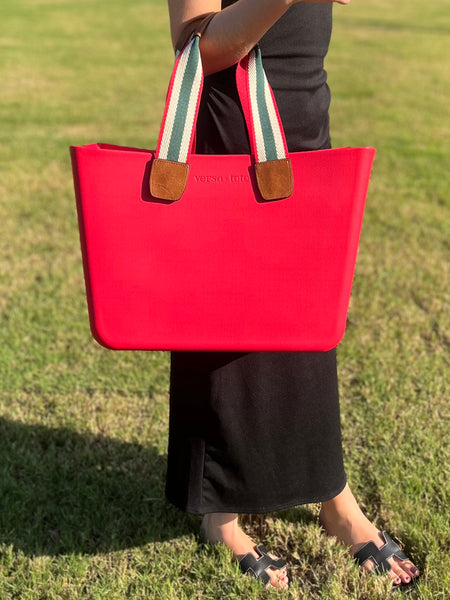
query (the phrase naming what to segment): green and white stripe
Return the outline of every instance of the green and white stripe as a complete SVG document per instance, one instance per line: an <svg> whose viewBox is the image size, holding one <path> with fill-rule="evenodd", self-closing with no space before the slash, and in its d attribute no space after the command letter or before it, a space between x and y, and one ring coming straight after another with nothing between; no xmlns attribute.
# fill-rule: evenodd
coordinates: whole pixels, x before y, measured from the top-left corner
<svg viewBox="0 0 450 600"><path fill-rule="evenodd" d="M184 49L178 59L178 64L176 68L160 144L158 158L186 163L188 157L197 104L202 85L203 76L199 45L199 37L195 36L188 46Z"/></svg>
<svg viewBox="0 0 450 600"><path fill-rule="evenodd" d="M256 146L257 161L262 162L286 158L286 154L283 136L280 127L277 113L262 63L261 54L259 47L257 47L249 53L248 73L249 81L250 103L251 107Z"/></svg>

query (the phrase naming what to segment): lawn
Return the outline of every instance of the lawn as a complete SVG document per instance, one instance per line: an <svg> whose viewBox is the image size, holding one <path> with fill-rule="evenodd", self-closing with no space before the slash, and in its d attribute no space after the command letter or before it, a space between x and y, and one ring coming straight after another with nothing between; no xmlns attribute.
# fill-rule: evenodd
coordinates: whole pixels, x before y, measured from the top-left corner
<svg viewBox="0 0 450 600"><path fill-rule="evenodd" d="M268 516L264 524L248 518L244 525L290 562L293 585L285 592L262 590L258 583L241 576L224 548L203 546L198 536L199 518L183 514L164 501L168 410L169 354L161 352L112 352L95 344L89 330L68 146L99 141L152 149L156 143L172 61L165 0L2 0L0 11L0 599L174 599L263 598L384 600L388 598L442 600L450 598L449 463L448 357L449 337L449 141L450 1L388 0L354 0L349 7L335 6L334 40L326 63L332 92L332 137L334 146L373 145L377 151L359 250L347 331L338 351L345 460L351 486L371 518L401 541L423 573L417 585L393 592L384 579L360 575L343 546L324 536L317 521L317 506L299 507Z"/></svg>

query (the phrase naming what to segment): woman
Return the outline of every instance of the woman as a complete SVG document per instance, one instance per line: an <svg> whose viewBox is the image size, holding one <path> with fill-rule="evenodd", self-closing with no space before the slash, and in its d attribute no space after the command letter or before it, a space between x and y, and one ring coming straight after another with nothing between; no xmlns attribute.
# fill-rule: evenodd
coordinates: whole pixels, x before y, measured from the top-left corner
<svg viewBox="0 0 450 600"><path fill-rule="evenodd" d="M380 570L387 570L395 584L407 583L420 573L394 543L383 536L361 511L347 484L342 460L335 350L322 353L193 353L177 352L172 354L171 375L171 400L167 484L167 498L182 510L203 515L202 530L207 540L226 544L244 572L250 571L264 582L282 588L289 584L284 562L269 555L242 531L238 523L238 513L265 513L300 504L321 502L320 520L326 532L348 545L351 553L366 570L374 570L377 565L370 556L378 560ZM316 150L330 147L328 124L329 93L323 63L330 40L332 1L347 5L351 0L168 0L173 43L180 45L192 28L191 23L206 13L215 12L202 36L200 47L206 77L197 129L197 153L249 153L249 143L235 85L235 64L259 42L267 76L274 91L290 151ZM382 555L376 551L386 543Z"/></svg>

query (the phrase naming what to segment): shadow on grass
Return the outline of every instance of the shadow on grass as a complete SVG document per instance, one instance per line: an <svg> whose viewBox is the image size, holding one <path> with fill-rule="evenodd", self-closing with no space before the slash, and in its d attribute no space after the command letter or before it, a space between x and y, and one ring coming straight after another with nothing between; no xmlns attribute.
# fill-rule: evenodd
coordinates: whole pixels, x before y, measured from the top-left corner
<svg viewBox="0 0 450 600"><path fill-rule="evenodd" d="M166 501L164 495L166 457L159 454L156 449L92 434L79 434L67 428L54 429L39 425L28 425L0 418L0 543L11 545L29 555L52 555L64 553L95 553L132 547L152 541L163 541L198 530L197 519L172 508Z"/></svg>

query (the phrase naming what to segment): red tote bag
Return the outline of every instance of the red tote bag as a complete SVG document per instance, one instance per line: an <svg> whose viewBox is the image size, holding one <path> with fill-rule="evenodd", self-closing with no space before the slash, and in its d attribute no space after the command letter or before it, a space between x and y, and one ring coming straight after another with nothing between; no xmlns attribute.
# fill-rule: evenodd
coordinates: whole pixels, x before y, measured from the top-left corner
<svg viewBox="0 0 450 600"><path fill-rule="evenodd" d="M196 155L191 149L203 79L198 36L194 37L177 58L167 97L166 108L156 151L98 144L71 148L88 305L92 334L99 343L113 349L219 351L323 351L336 347L344 333L369 177L375 152L374 148L345 148L289 154L275 102L264 72L258 48L237 65L237 82L251 141L251 155Z"/></svg>

